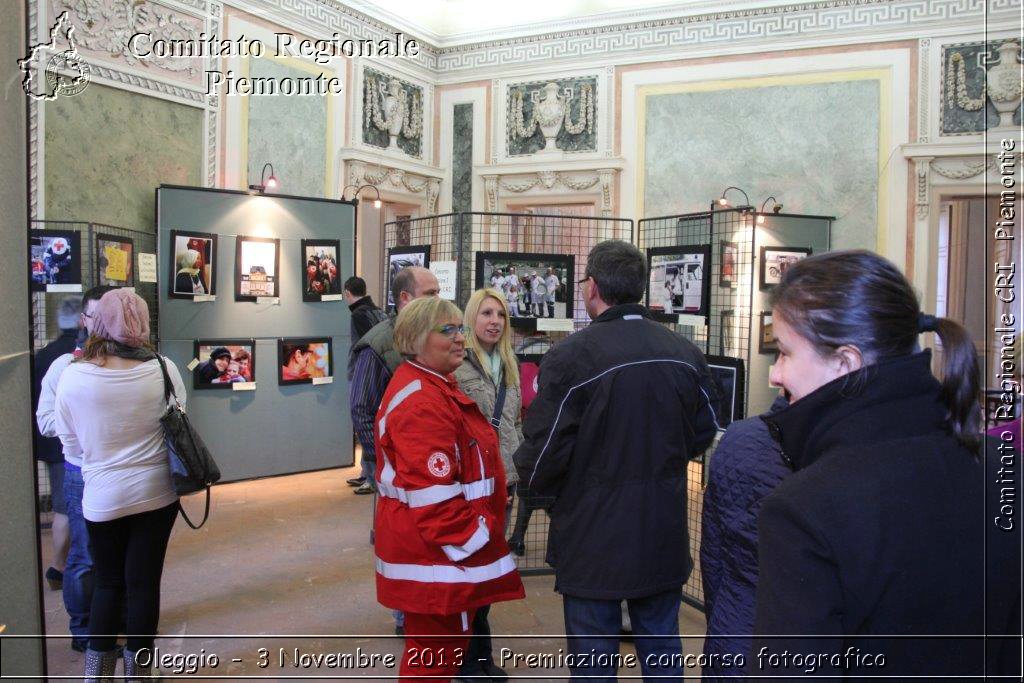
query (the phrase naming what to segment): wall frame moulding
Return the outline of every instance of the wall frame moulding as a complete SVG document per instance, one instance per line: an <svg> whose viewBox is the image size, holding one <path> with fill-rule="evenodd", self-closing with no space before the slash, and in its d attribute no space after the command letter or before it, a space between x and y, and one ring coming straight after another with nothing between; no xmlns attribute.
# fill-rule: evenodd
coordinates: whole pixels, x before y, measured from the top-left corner
<svg viewBox="0 0 1024 683"><path fill-rule="evenodd" d="M360 148L345 148L340 151L339 162L340 171L337 177L344 178L344 185L338 189L338 195L346 186L367 184L374 185L381 192L382 198L410 203L422 203L425 215L437 214L441 184L446 174L439 168L408 160L395 159L368 152Z"/></svg>
<svg viewBox="0 0 1024 683"><path fill-rule="evenodd" d="M441 120L438 132L437 158L444 175L439 203L439 212L450 212L452 208L452 155L454 106L462 104L471 104L473 108L473 127L472 132L473 168L477 169L486 163L490 151L487 147L486 140L488 131L487 112L487 87L482 85L469 86L471 87L438 89L438 115ZM484 192L482 180L477 173L472 172L472 209L479 212L484 205Z"/></svg>
<svg viewBox="0 0 1024 683"><path fill-rule="evenodd" d="M203 139L204 177L208 185L213 186L219 176L218 151L220 146L219 97L205 97L204 82L183 80L147 66L137 60L130 65L122 55L123 46L105 45L102 40L111 36L99 33L89 34L90 28L79 14L87 9L70 0L31 0L28 4L28 23L34 32L29 41L34 44L48 41L50 30L61 12L67 10L75 31L74 37L92 46L83 54L91 69L91 83L170 101L204 110ZM44 161L45 107L29 99L29 141L30 219L45 219ZM223 6L219 0L147 0L151 4L172 18L176 17L207 34L222 32ZM94 23L109 20L108 4L97 7L101 14L94 19L87 15ZM216 69L216 59L210 57L198 69ZM148 25L141 26L147 30L155 28Z"/></svg>

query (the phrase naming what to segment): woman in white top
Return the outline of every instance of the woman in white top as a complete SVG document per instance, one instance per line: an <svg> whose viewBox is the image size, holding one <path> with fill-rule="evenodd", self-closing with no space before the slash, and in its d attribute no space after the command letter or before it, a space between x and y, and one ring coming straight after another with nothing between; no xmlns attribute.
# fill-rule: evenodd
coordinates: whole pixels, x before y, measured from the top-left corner
<svg viewBox="0 0 1024 683"><path fill-rule="evenodd" d="M166 410L163 374L149 340L149 314L146 302L129 289L114 289L103 296L96 307L82 358L70 364L61 376L55 400L56 429L67 453L81 458L84 483L83 512L88 529L94 564L94 590L89 622L90 640L86 658L86 680L112 676L116 662L115 645L122 614L126 614L128 638L124 655L126 680L149 675L148 667L137 666L134 655L142 648L151 649L158 624L160 580L169 537L177 512L177 498L172 483L160 418ZM178 402L185 403L185 389L175 364L164 359Z"/></svg>

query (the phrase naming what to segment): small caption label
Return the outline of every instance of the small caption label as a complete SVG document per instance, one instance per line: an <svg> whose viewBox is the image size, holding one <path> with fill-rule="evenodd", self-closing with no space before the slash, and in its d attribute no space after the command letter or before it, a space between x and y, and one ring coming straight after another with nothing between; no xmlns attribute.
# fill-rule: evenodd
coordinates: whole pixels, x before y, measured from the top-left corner
<svg viewBox="0 0 1024 683"><path fill-rule="evenodd" d="M187 368L190 371L192 371L199 365L200 361L198 358L194 358L188 363Z"/></svg>
<svg viewBox="0 0 1024 683"><path fill-rule="evenodd" d="M573 319L565 319L541 318L537 320L537 325L536 329L539 331L566 332L572 332L574 329Z"/></svg>
<svg viewBox="0 0 1024 683"><path fill-rule="evenodd" d="M312 378L312 384L317 385L328 384L333 383L333 375L328 377L316 377Z"/></svg>
<svg viewBox="0 0 1024 683"><path fill-rule="evenodd" d="M256 298L256 304L280 305L280 297L267 297L261 296Z"/></svg>
<svg viewBox="0 0 1024 683"><path fill-rule="evenodd" d="M237 382L232 384L233 391L256 391L256 382L254 381L252 382Z"/></svg>

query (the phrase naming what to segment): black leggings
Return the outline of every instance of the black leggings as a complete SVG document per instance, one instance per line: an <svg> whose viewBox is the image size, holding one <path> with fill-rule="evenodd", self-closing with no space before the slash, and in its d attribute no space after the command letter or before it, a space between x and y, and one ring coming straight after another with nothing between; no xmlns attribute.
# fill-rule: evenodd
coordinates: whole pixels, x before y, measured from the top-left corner
<svg viewBox="0 0 1024 683"><path fill-rule="evenodd" d="M122 616L126 616L127 641L126 649L136 653L143 648L152 648L159 618L160 584L165 555L171 530L177 515L177 502L165 507L104 522L87 522L93 560L94 589L89 622L91 650L105 652L114 650Z"/></svg>

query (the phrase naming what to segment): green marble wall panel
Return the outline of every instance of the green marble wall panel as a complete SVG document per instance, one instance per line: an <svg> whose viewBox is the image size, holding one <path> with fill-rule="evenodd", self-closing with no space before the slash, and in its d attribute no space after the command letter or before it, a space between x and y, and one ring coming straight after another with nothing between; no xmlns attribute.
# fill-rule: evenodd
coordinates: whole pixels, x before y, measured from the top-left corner
<svg viewBox="0 0 1024 683"><path fill-rule="evenodd" d="M291 195L317 197L325 197L328 113L328 96L276 95L270 96L248 96L247 166L249 184L258 184L265 163L270 162L281 185L276 191ZM273 79L279 82L283 79L308 79L311 73L275 59L249 59L251 77Z"/></svg>
<svg viewBox="0 0 1024 683"><path fill-rule="evenodd" d="M786 212L837 216L833 229L833 248L876 248L877 224L880 83L876 80L851 80L847 81L649 95L646 101L643 193L645 217L704 211L730 184L743 188L757 207L770 194L784 204ZM728 197L734 204L742 199L736 192Z"/></svg>
<svg viewBox="0 0 1024 683"><path fill-rule="evenodd" d="M380 85L387 91L391 81L396 79L405 93L407 105L411 113L407 122L409 130L404 126L403 131L397 137L397 146L408 155L418 158L422 157L423 125L423 89L396 77L366 67L364 71L363 94L363 114L362 137L364 143L383 148L389 148L390 138L388 131L379 129L375 124L370 109L370 97L383 119L383 96ZM407 137L406 132L414 133Z"/></svg>
<svg viewBox="0 0 1024 683"><path fill-rule="evenodd" d="M472 210L472 173L473 151L473 103L455 104L453 113L452 192L452 212L467 212Z"/></svg>
<svg viewBox="0 0 1024 683"><path fill-rule="evenodd" d="M592 125L576 135L570 133L563 124L556 137L556 148L565 152L592 151L597 150L597 78L593 77L559 79L509 85L506 104L509 120L506 144L509 156L529 155L545 148L545 136L538 125L531 136L525 139L513 134L512 118L512 104L515 93L522 93L523 103L522 111L524 124L528 124L532 117L535 104L532 100L532 93L537 92L542 96L545 86L550 82L556 83L560 95L566 87L573 90L573 97L570 103L570 119L574 124L581 120L582 98L581 94L584 85L589 85L592 95Z"/></svg>
<svg viewBox="0 0 1024 683"><path fill-rule="evenodd" d="M945 135L971 134L997 127L1001 118L991 101L986 97L984 106L974 111L968 111L959 106L957 94L960 85L959 68L950 61L953 55L959 53L963 59L964 86L963 93L971 100L981 96L986 84L986 70L984 64L998 62L999 58L997 48L1009 40L992 40L986 45L984 41L943 46L942 58L941 121L941 132ZM1019 104L1013 118L1014 125L1021 125L1023 106ZM1017 63L1016 70L1019 78L1020 67ZM1019 46L1020 40L1015 41Z"/></svg>
<svg viewBox="0 0 1024 683"><path fill-rule="evenodd" d="M59 98L45 103L44 164L45 215L47 219L92 221L145 230L154 230L154 190L160 184L203 185L203 113L200 109L93 83L79 95Z"/></svg>

